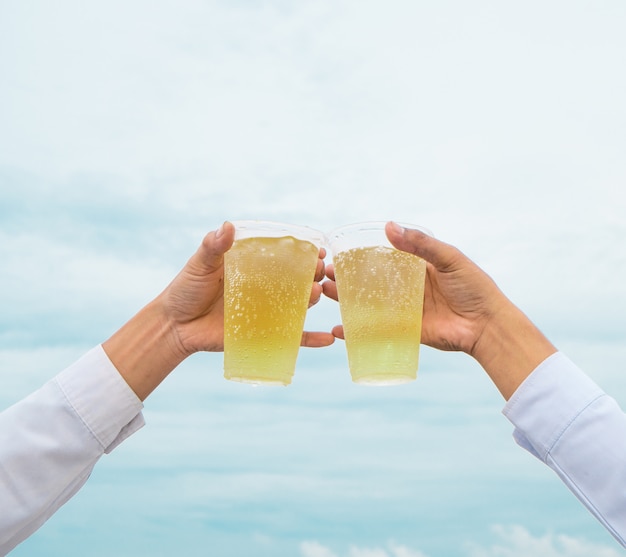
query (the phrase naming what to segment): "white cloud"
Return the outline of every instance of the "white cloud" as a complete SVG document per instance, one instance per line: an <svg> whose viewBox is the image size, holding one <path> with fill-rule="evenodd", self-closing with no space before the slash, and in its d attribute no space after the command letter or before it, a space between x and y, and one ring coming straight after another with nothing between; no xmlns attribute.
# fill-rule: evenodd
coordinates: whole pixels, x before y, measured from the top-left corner
<svg viewBox="0 0 626 557"><path fill-rule="evenodd" d="M335 553L328 548L316 541L305 541L300 544L300 552L302 557L337 557Z"/></svg>
<svg viewBox="0 0 626 557"><path fill-rule="evenodd" d="M597 557L617 557L622 554L614 549L605 545L591 542L581 538L548 533L542 536L534 536L526 529L520 525L506 526L496 525L491 528L498 541L490 546L483 546L469 541L461 553L467 557ZM428 557L425 552L389 541L385 547L370 547L351 545L345 557ZM307 541L300 545L301 557L342 557L317 541Z"/></svg>
<svg viewBox="0 0 626 557"><path fill-rule="evenodd" d="M16 343L47 342L72 344L77 342L101 342L103 335L111 333L143 305L160 292L174 276L176 268L139 252L124 254L122 250L99 250L77 241L54 238L53 233L40 235L30 233L10 234L0 230L0 256L4 263L0 280L0 303L4 309L0 321L0 340L10 346L12 338Z"/></svg>
<svg viewBox="0 0 626 557"><path fill-rule="evenodd" d="M581 538L575 538L567 535L547 533L541 536L534 536L522 526L517 525L509 526L496 525L491 529L499 541L487 547L471 543L467 545L467 557L527 557L531 556L552 557L618 557L622 553L608 546L591 542Z"/></svg>
<svg viewBox="0 0 626 557"><path fill-rule="evenodd" d="M361 547L354 545L350 546L348 550L347 557L428 557L424 553L390 541L385 548L379 547ZM316 541L305 541L300 544L301 557L339 557L332 550Z"/></svg>
<svg viewBox="0 0 626 557"><path fill-rule="evenodd" d="M390 557L386 550L379 548L367 548L351 546L348 553L349 557Z"/></svg>
<svg viewBox="0 0 626 557"><path fill-rule="evenodd" d="M403 545L398 545L393 542L389 542L389 546L392 557L427 557L425 553L415 550Z"/></svg>

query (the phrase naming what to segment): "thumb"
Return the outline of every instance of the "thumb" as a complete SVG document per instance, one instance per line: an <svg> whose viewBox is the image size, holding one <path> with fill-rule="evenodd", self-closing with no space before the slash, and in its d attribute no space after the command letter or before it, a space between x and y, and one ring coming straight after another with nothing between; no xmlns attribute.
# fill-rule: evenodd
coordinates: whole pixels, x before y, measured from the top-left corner
<svg viewBox="0 0 626 557"><path fill-rule="evenodd" d="M432 236L417 229L405 228L391 221L386 224L385 230L388 238L394 247L401 250L418 256L430 263L439 271L445 271L454 267L458 259L459 253L457 249L450 245L436 239Z"/></svg>
<svg viewBox="0 0 626 557"><path fill-rule="evenodd" d="M226 221L215 231L211 232L205 236L200 247L194 257L197 265L205 271L210 273L222 265L222 258L224 254L233 244L235 232L235 227L231 222Z"/></svg>

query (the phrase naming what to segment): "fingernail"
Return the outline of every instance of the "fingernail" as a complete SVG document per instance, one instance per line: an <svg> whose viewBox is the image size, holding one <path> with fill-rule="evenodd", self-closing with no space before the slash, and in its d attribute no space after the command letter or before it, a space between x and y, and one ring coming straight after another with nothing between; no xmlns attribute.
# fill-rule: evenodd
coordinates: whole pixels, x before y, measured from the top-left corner
<svg viewBox="0 0 626 557"><path fill-rule="evenodd" d="M394 232L395 232L400 235L404 235L405 229L393 221L390 221L390 224Z"/></svg>
<svg viewBox="0 0 626 557"><path fill-rule="evenodd" d="M224 224L226 223L223 223L217 230L215 236L216 239L218 239L223 235L224 231Z"/></svg>

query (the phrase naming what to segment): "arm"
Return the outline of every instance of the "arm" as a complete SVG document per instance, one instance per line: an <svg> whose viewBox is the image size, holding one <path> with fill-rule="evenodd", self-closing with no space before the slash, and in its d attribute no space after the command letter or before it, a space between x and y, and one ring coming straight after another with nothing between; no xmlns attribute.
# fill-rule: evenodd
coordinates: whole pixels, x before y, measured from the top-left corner
<svg viewBox="0 0 626 557"><path fill-rule="evenodd" d="M180 362L197 351L219 351L223 349L223 256L235 237L232 223L225 223L220 229L207 235L198 249L168 287L108 339L39 390L0 414L0 554L5 554L37 529L84 484L98 459L143 425L142 402ZM309 332L303 334L302 344L306 346L326 346L335 339L331 333ZM322 288L318 283L324 274L322 249L311 293L311 306L319 299Z"/></svg>
<svg viewBox="0 0 626 557"><path fill-rule="evenodd" d="M425 303L425 342L438 348L461 350L473 356L485 370L508 402L503 412L516 427L514 435L518 443L551 467L567 486L622 545L626 545L626 417L614 400L608 396L580 370L553 346L548 340L513 303L507 299L486 274L457 250L421 233L388 226L389 239L399 248L414 253L429 261L428 282Z"/></svg>
<svg viewBox="0 0 626 557"><path fill-rule="evenodd" d="M37 391L0 414L0 538L0 555L4 555L36 530L84 484L98 459L110 451L143 425L142 403L128 386L108 359L99 345Z"/></svg>
<svg viewBox="0 0 626 557"><path fill-rule="evenodd" d="M226 222L218 230L207 235L198 249L168 287L103 344L103 348L124 379L141 400L145 399L176 366L193 353L200 351L223 351L223 254L233 245L235 229L232 223ZM304 332L301 344L311 347L320 347L330 345L334 339L333 334L321 332ZM321 250L311 295L310 305L316 304L321 294L322 288L318 282L324 277L324 263L325 251Z"/></svg>
<svg viewBox="0 0 626 557"><path fill-rule="evenodd" d="M422 342L437 349L462 351L474 357L486 371L507 402L504 413L515 426L514 437L518 443L551 467L569 488L623 545L626 535L626 417L617 404L564 356L498 288L489 276L457 249L418 231L404 229L390 222L387 226L387 236L395 247L421 257L428 262L424 306ZM329 297L337 298L332 268L328 267L327 274L331 280L324 283L324 291ZM344 336L339 325L332 332L340 338Z"/></svg>
<svg viewBox="0 0 626 557"><path fill-rule="evenodd" d="M615 400L608 395L563 354L559 352L542 362L516 391L506 404L503 413L515 426L514 436L517 443L554 470L573 493L622 545L626 546L626 423L626 417Z"/></svg>

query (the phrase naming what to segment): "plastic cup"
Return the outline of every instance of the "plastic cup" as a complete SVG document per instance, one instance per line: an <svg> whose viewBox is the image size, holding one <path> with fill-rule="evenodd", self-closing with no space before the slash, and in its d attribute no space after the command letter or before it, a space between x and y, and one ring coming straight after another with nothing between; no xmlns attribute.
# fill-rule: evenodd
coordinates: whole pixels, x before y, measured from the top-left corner
<svg viewBox="0 0 626 557"><path fill-rule="evenodd" d="M341 227L331 231L328 240L332 252L338 296L350 372L354 382L375 385L389 385L406 383L416 379L419 359L426 264L424 260L414 255L398 250L391 245L385 234L385 222L364 222ZM407 228L418 229L429 234L424 228L409 224L400 224Z"/></svg>
<svg viewBox="0 0 626 557"><path fill-rule="evenodd" d="M257 384L287 385L291 383L294 372L320 249L324 244L325 234L311 228L266 221L235 221L235 242L224 258L224 375L226 379Z"/></svg>

